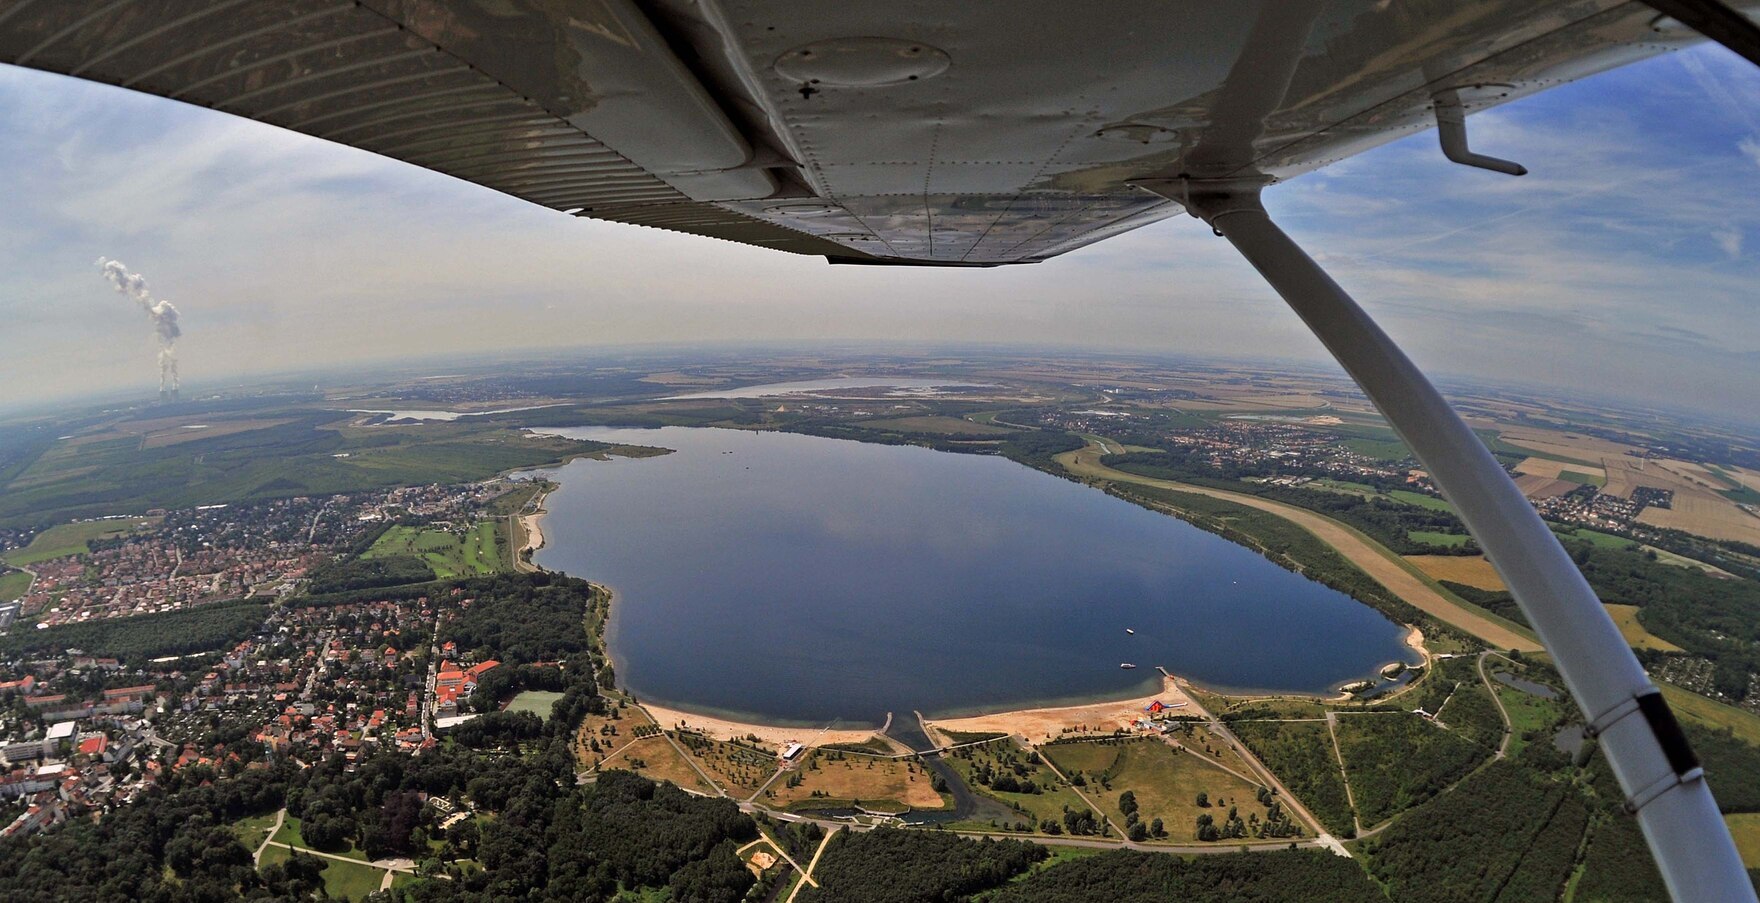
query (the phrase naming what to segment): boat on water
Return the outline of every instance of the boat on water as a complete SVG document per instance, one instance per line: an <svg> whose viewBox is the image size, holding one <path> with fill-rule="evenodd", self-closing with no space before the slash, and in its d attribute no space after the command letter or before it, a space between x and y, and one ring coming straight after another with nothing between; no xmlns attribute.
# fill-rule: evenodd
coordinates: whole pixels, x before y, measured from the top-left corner
<svg viewBox="0 0 1760 903"><path fill-rule="evenodd" d="M1119 668L1128 670L1137 668L1135 664L1126 662L1128 663L1121 663Z"/></svg>
<svg viewBox="0 0 1760 903"><path fill-rule="evenodd" d="M1129 635L1134 635L1135 631L1134 628L1126 628L1125 632Z"/></svg>

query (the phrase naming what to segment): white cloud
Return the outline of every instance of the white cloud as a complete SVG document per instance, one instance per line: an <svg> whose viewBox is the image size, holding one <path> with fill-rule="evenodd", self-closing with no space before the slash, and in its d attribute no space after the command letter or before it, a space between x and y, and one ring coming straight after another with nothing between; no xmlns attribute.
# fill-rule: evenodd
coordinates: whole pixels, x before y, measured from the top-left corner
<svg viewBox="0 0 1760 903"><path fill-rule="evenodd" d="M1731 229L1729 230L1716 230L1711 233L1713 239L1724 252L1732 259L1741 258L1743 241L1743 233L1737 230Z"/></svg>

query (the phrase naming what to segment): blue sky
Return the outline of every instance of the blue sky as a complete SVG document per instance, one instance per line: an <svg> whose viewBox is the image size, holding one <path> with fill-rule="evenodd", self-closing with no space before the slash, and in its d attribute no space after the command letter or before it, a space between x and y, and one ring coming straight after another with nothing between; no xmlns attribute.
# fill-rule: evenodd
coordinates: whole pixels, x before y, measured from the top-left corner
<svg viewBox="0 0 1760 903"><path fill-rule="evenodd" d="M648 229L571 219L441 175L229 116L57 76L0 66L0 178L8 214L0 220L0 322L7 324L0 364L0 409L65 394L149 392L158 375L150 329L141 314L109 290L91 264L101 255L122 259L183 311L182 373L190 386L220 386L257 373L415 354L685 341L998 341L1319 361L1324 351L1227 246L1190 218L1171 220L1037 266L981 271L827 267L823 262ZM1567 85L1470 119L1474 148L1525 163L1533 174L1516 180L1446 163L1426 132L1268 191L1271 212L1433 372L1527 383L1760 420L1760 71L1719 48L1703 46Z"/></svg>

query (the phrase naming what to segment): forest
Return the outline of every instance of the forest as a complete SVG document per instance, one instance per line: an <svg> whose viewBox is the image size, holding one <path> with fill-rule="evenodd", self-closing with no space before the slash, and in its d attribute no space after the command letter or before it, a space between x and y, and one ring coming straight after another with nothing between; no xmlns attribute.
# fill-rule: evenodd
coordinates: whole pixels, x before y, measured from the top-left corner
<svg viewBox="0 0 1760 903"><path fill-rule="evenodd" d="M1074 860L1031 875L985 898L988 903L1168 903L1308 903L1315 900L1330 903L1385 903L1386 899L1357 863L1323 850L1291 850L1278 852L1180 857L1122 850Z"/></svg>
<svg viewBox="0 0 1760 903"><path fill-rule="evenodd" d="M864 833L842 833L823 856L814 874L822 886L802 893L796 900L806 903L926 903L959 900L978 892L999 887L1048 855L1045 847L1023 841L989 839L977 842L944 833L883 828Z"/></svg>
<svg viewBox="0 0 1760 903"><path fill-rule="evenodd" d="M137 665L151 658L216 650L229 646L256 633L270 613L270 603L243 599L165 612L61 625L40 630L16 631L0 637L0 657L60 653L67 648L78 648L92 654L116 657Z"/></svg>

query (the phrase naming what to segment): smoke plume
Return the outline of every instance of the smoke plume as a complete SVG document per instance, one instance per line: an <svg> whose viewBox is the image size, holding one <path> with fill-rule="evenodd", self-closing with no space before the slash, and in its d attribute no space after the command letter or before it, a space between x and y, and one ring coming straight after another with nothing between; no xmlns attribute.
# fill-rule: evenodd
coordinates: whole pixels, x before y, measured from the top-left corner
<svg viewBox="0 0 1760 903"><path fill-rule="evenodd" d="M100 257L96 263L116 291L134 300L151 322L159 349L160 387L161 397L175 399L179 388L179 378L175 348L176 341L181 334L178 310L169 300L153 300L145 278L139 274L128 272L126 266L119 261Z"/></svg>

